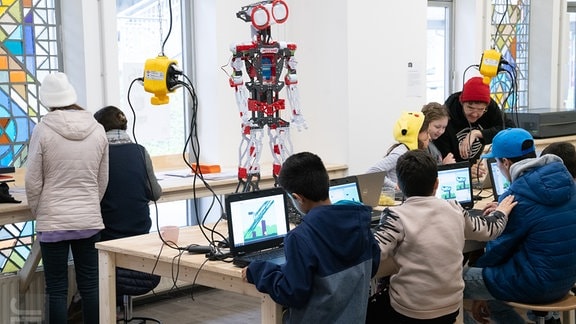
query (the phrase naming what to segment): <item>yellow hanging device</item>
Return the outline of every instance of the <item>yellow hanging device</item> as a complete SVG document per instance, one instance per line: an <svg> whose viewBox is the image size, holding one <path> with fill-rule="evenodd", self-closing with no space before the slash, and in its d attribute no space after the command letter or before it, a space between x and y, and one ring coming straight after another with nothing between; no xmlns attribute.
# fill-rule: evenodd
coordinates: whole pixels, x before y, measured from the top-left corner
<svg viewBox="0 0 576 324"><path fill-rule="evenodd" d="M483 80L484 84L489 85L492 78L498 74L501 61L501 54L497 51L493 49L490 49L483 52L479 68L479 72L484 76Z"/></svg>
<svg viewBox="0 0 576 324"><path fill-rule="evenodd" d="M146 60L144 68L143 84L145 92L153 93L154 95L151 99L151 104L158 105L167 104L169 101L167 94L174 91L178 87L179 83L177 76L181 73L177 67L177 61L168 59L166 56L159 56L155 58Z"/></svg>

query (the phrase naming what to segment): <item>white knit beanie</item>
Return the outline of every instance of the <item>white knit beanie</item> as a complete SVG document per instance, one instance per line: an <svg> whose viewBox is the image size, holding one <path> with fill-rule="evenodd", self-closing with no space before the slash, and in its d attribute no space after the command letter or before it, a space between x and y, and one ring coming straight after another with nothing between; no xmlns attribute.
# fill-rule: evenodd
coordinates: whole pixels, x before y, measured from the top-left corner
<svg viewBox="0 0 576 324"><path fill-rule="evenodd" d="M66 107L76 103L77 97L75 90L69 82L66 74L59 72L49 74L45 77L40 87L39 94L39 98L43 105L49 108Z"/></svg>

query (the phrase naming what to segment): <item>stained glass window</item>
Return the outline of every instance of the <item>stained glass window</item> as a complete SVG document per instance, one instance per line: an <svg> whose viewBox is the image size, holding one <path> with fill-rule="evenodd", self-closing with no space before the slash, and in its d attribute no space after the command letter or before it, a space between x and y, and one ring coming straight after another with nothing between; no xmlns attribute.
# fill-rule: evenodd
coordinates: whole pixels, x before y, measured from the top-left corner
<svg viewBox="0 0 576 324"><path fill-rule="evenodd" d="M0 52L0 166L22 167L28 154L28 141L34 127L38 122L41 116L47 112L37 98L39 82L48 73L59 70L59 42L56 19L55 0L1 0L0 5L0 37L1 41ZM34 222L0 225L0 272L11 272L21 268L29 254L31 243L34 237Z"/></svg>
<svg viewBox="0 0 576 324"><path fill-rule="evenodd" d="M496 101L500 104L503 109L508 110L513 108L524 109L528 108L528 66L529 32L530 0L492 0L492 36L494 48L502 54L502 58L508 62L510 66L503 66L508 72L504 73L500 73L492 79L491 86L491 91ZM514 80L516 80L517 92L511 92L514 85Z"/></svg>

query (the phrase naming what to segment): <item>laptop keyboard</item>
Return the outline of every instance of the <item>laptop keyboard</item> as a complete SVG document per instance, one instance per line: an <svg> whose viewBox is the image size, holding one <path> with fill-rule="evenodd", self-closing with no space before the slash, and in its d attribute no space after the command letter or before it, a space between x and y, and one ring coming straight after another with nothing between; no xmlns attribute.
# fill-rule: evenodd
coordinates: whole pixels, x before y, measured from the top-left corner
<svg viewBox="0 0 576 324"><path fill-rule="evenodd" d="M254 252L251 253L247 255L242 256L242 259L247 261L268 260L283 258L284 256L284 252L282 248L278 249L272 249Z"/></svg>

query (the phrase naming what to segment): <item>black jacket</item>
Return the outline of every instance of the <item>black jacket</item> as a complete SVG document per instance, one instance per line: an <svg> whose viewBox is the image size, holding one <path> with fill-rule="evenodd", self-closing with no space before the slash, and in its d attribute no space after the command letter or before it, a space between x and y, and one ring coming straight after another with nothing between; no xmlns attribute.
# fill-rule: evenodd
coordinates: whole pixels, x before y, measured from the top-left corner
<svg viewBox="0 0 576 324"><path fill-rule="evenodd" d="M459 150L459 139L463 138L469 133L471 129L477 129L481 131L483 138L475 145L473 145L473 156L468 160L473 163L478 160L486 144L491 144L493 139L497 132L505 128L510 128L515 127L514 122L503 114L498 105L492 98L486 112L474 123L469 123L466 118L463 111L463 107L459 100L461 92L456 92L448 97L445 104L449 112L450 118L446 130L443 135L434 141L435 146L438 148L444 157L449 153L453 153L454 157L457 162L466 160L461 157Z"/></svg>

